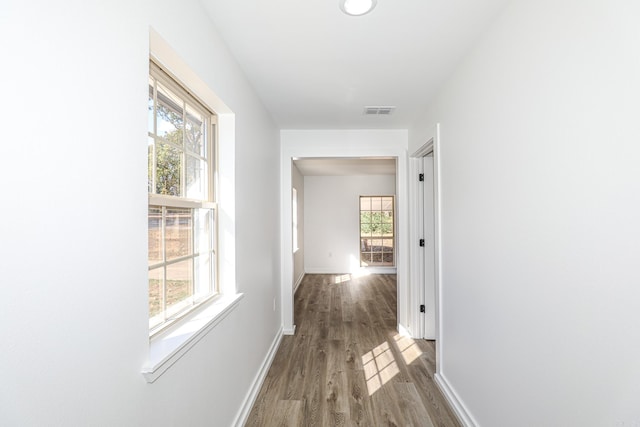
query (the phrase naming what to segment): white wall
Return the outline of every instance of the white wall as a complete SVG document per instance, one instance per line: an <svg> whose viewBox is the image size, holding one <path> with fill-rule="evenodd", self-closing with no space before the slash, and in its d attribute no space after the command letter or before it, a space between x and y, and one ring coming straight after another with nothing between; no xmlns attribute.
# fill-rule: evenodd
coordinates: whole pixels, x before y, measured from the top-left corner
<svg viewBox="0 0 640 427"><path fill-rule="evenodd" d="M294 253L293 268L293 274L294 286L299 284L303 277L305 272L304 264L305 258L305 192L304 177L296 166L292 164L292 188L295 188L297 192L298 208L297 213L298 235L298 250Z"/></svg>
<svg viewBox="0 0 640 427"><path fill-rule="evenodd" d="M47 1L3 1L0 5L0 40L4 64L0 69L3 127L1 182L5 183L2 196L6 214L0 222L0 256L3 297L0 301L0 334L4 343L0 356L0 424L4 426L231 425L282 322L272 307L274 298L279 299L280 274L278 197L279 193L278 132L197 1L135 1L114 0L109 2ZM157 31L236 114L236 193L235 212L236 222L237 288L246 294L240 306L153 384L147 384L140 372L148 353L146 269L146 101L150 26ZM256 206L260 206L260 220L256 222Z"/></svg>
<svg viewBox="0 0 640 427"><path fill-rule="evenodd" d="M307 242L305 248L305 271L309 273L354 273L360 271L359 244L359 196L374 195L395 195L395 175L372 175L368 176L304 176L305 191L305 218Z"/></svg>
<svg viewBox="0 0 640 427"><path fill-rule="evenodd" d="M640 250L640 126L640 53L639 2L620 0L544 0L535 2L514 0L449 80L422 119L422 123L410 130L410 153L424 142L424 132L432 123L441 122L442 244L443 254L441 376L480 426L542 425L629 426L640 424L640 272L638 265Z"/></svg>

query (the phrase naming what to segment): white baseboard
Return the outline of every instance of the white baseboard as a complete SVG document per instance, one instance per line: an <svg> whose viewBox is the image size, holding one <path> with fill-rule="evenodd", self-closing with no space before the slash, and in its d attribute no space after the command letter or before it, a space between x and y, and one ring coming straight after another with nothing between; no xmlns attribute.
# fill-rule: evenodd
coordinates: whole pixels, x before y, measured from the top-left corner
<svg viewBox="0 0 640 427"><path fill-rule="evenodd" d="M435 382L438 386L455 414L463 426L468 427L476 427L479 425L457 395L447 380L442 374L436 373L434 377Z"/></svg>
<svg viewBox="0 0 640 427"><path fill-rule="evenodd" d="M262 364L257 374L249 391L246 396L242 405L232 425L236 427L240 427L244 426L267 374L275 356L283 336L283 328L280 327Z"/></svg>
<svg viewBox="0 0 640 427"><path fill-rule="evenodd" d="M321 267L317 268L314 267L308 268L305 267L305 273L308 274L348 274L346 271L340 272L335 271L338 269L330 268L325 268Z"/></svg>
<svg viewBox="0 0 640 427"><path fill-rule="evenodd" d="M397 268L395 267L365 267L367 268L362 268L362 271L367 273L370 274L397 274Z"/></svg>
<svg viewBox="0 0 640 427"><path fill-rule="evenodd" d="M299 277L294 284L294 296L297 291L303 279L304 279L305 273L303 272Z"/></svg>
<svg viewBox="0 0 640 427"><path fill-rule="evenodd" d="M365 267L359 268L353 271L336 271L339 269L323 268L305 268L305 274L332 274L336 275L343 274L384 274L397 274L397 267Z"/></svg>

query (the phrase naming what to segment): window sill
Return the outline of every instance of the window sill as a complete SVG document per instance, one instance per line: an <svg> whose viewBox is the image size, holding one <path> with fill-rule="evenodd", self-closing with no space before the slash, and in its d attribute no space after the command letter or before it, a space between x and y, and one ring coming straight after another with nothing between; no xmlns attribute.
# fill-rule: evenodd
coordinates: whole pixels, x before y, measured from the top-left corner
<svg viewBox="0 0 640 427"><path fill-rule="evenodd" d="M153 338L149 344L149 358L142 370L142 374L148 383L152 383L166 371L201 339L219 323L233 310L237 307L244 294L234 294L217 298L192 315L183 319L175 326Z"/></svg>

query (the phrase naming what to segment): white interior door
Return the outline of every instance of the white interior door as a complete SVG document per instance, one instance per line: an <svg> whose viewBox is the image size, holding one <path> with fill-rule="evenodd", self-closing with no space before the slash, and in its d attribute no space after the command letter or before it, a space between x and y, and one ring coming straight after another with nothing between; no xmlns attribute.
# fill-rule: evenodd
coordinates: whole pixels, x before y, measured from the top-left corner
<svg viewBox="0 0 640 427"><path fill-rule="evenodd" d="M422 193L422 226L424 242L422 254L421 264L423 282L422 299L422 303L425 307L425 312L422 318L423 320L422 331L423 338L433 340L436 338L435 312L436 308L435 269L435 246L436 242L435 233L434 186L434 168L433 155L431 154L422 158L424 178Z"/></svg>

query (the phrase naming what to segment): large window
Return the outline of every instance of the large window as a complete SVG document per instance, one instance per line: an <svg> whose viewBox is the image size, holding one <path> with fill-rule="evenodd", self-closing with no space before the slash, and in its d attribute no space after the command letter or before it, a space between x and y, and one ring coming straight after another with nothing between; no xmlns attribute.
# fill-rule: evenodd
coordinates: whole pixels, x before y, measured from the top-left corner
<svg viewBox="0 0 640 427"><path fill-rule="evenodd" d="M360 196L360 262L362 267L373 266L394 266L394 196Z"/></svg>
<svg viewBox="0 0 640 427"><path fill-rule="evenodd" d="M150 61L148 116L148 186L149 198L148 221L148 255L149 327L152 334L158 331L217 293L216 231L216 210L213 176L215 161L215 115L211 112L154 63Z"/></svg>

